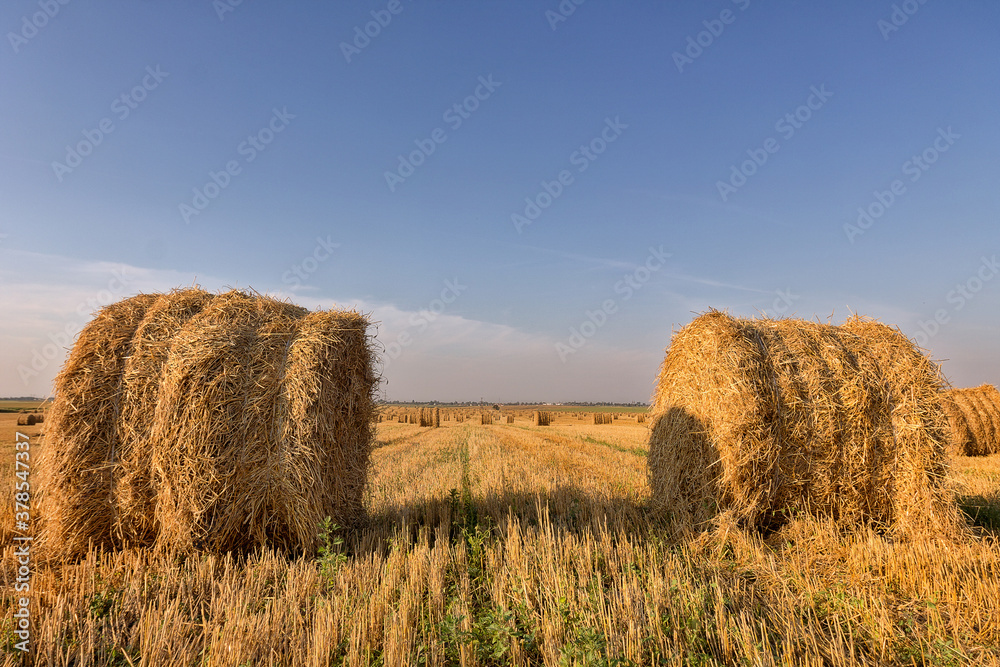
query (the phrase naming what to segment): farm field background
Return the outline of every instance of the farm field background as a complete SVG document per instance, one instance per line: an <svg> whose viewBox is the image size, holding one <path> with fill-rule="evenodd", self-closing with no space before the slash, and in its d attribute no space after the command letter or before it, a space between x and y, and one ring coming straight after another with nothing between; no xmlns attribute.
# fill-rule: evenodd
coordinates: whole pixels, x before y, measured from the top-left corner
<svg viewBox="0 0 1000 667"><path fill-rule="evenodd" d="M975 518L977 536L961 542L894 543L868 531L840 534L834 527L801 517L766 538L732 528L690 540L673 540L647 509L647 426L628 416L600 426L563 412L546 428L529 423L530 411L515 412L514 424L445 420L436 429L385 420L378 425L366 499L370 521L360 529L331 528L321 557L290 559L267 551L240 558L205 555L185 559L142 551L97 555L73 565L46 564L36 553L32 589L33 650L37 664L162 665L369 665L924 664L943 665L1000 664L1000 458L956 458L950 474L961 506ZM10 544L13 516L13 436L17 414L2 414L3 545ZM3 557L2 664L18 664L12 631L14 554L7 545ZM42 425L29 427L34 449L44 447Z"/></svg>

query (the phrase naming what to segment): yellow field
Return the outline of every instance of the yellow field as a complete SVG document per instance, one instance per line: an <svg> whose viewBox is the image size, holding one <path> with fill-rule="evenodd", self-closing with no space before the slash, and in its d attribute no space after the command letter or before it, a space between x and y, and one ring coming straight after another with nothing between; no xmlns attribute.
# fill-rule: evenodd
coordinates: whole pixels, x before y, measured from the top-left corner
<svg viewBox="0 0 1000 667"><path fill-rule="evenodd" d="M518 418L513 425L446 421L437 430L392 422L380 423L368 494L369 527L357 532L332 531L329 553L318 561L259 554L243 560L211 556L182 560L135 551L96 557L72 566L35 564L32 598L32 651L38 665L639 665L660 664L945 665L1000 664L1000 457L956 460L952 474L963 506L978 517L980 537L963 543L892 543L867 531L843 536L827 525L800 518L767 540L732 529L685 543L672 542L646 510L646 425L624 420L596 427L566 415L549 427L535 427ZM9 546L3 554L4 591L0 642L4 664L18 664L12 632L14 557ZM13 480L11 415L0 415L4 440L2 544L11 544Z"/></svg>

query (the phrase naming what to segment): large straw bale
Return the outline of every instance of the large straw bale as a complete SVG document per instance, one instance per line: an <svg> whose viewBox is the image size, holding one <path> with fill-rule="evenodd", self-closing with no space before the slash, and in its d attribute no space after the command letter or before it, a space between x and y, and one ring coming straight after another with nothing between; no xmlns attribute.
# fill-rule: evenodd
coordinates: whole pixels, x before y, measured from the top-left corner
<svg viewBox="0 0 1000 667"><path fill-rule="evenodd" d="M375 375L366 319L354 311L309 311L259 295L233 291L215 296L194 289L127 299L102 311L83 333L60 377L49 431L54 439L46 447L59 465L49 465L50 481L43 490L49 544L65 555L79 553L90 542L110 547L153 544L172 549L242 550L260 546L308 552L315 548L319 523L326 515L342 525L355 525L364 515L362 500L373 433Z"/></svg>
<svg viewBox="0 0 1000 667"><path fill-rule="evenodd" d="M985 384L977 387L950 389L942 394L941 403L948 417L951 430L951 442L954 453L967 456L988 456L1000 452L1000 392L993 385Z"/></svg>
<svg viewBox="0 0 1000 667"><path fill-rule="evenodd" d="M962 528L959 514L945 487L946 419L935 396L944 384L939 372L904 336L884 325L856 317L841 327L800 320L741 319L711 310L675 334L661 369L651 411L649 470L653 506L668 517L674 528L682 532L703 526L722 513L746 526L768 530L780 527L792 513L804 512L831 517L846 526L865 522L900 536L931 532L952 534Z"/></svg>

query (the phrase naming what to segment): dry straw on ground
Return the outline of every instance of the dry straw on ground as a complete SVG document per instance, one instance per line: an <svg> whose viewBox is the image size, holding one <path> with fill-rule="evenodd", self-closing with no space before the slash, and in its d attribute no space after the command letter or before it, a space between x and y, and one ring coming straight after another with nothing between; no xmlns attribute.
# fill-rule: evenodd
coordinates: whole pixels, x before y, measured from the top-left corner
<svg viewBox="0 0 1000 667"><path fill-rule="evenodd" d="M312 312L256 294L233 291L213 297L199 290L182 290L164 295L139 295L103 309L82 333L58 379L48 434L42 498L45 541L56 555L81 554L89 542L112 549L127 544L221 551L267 545L291 551L311 551L315 546L319 522L326 516L345 526L363 518L362 497L372 439L375 379L365 317L341 310Z"/></svg>
<svg viewBox="0 0 1000 667"><path fill-rule="evenodd" d="M942 406L948 416L951 432L951 443L955 454L970 456L987 456L1000 453L1000 392L993 385L985 384L978 387L947 390L942 396Z"/></svg>
<svg viewBox="0 0 1000 667"><path fill-rule="evenodd" d="M699 317L675 335L662 366L652 407L653 429L650 439L649 474L653 505L682 532L705 524L720 514L743 525L766 529L779 527L790 515L800 511L831 517L846 527L865 522L902 537L928 533L954 535L964 526L945 485L946 419L936 397L944 383L938 369L899 332L877 322L854 318L841 327L800 320L741 319L714 310Z"/></svg>

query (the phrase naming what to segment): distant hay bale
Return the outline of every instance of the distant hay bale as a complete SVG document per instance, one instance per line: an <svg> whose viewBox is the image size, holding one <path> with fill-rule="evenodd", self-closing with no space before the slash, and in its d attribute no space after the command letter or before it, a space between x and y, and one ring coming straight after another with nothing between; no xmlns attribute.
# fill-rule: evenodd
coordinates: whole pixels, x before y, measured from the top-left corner
<svg viewBox="0 0 1000 667"><path fill-rule="evenodd" d="M34 414L29 414L26 418L26 425L32 426L37 424L38 422L37 416Z"/></svg>
<svg viewBox="0 0 1000 667"><path fill-rule="evenodd" d="M441 423L441 413L440 408L436 407L433 410L432 427L436 428L440 427Z"/></svg>
<svg viewBox="0 0 1000 667"><path fill-rule="evenodd" d="M25 426L28 425L28 415L23 415L23 414L18 416L17 421L17 425L21 426Z"/></svg>
<svg viewBox="0 0 1000 667"><path fill-rule="evenodd" d="M796 511L831 517L845 526L865 522L900 536L923 534L954 534L963 524L945 485L947 422L936 397L944 382L938 369L899 332L876 322L853 318L841 327L799 320L741 319L711 310L675 334L661 369L651 411L653 421L649 453L649 475L653 505L681 532L702 526L722 512L751 528L775 529Z"/></svg>
<svg viewBox="0 0 1000 667"><path fill-rule="evenodd" d="M966 456L989 456L1000 452L1000 392L993 385L985 384L974 388L950 389L943 393L941 403L948 417L951 434L951 441L954 453Z"/></svg>
<svg viewBox="0 0 1000 667"><path fill-rule="evenodd" d="M483 412L480 414L481 418L481 425L493 425L493 417L492 413L487 412Z"/></svg>
<svg viewBox="0 0 1000 667"><path fill-rule="evenodd" d="M362 501L375 417L373 359L365 317L353 312L307 310L258 295L233 291L213 297L199 290L180 290L166 295L141 295L104 308L82 332L59 378L48 431L46 477L42 495L46 543L65 557L82 553L89 542L112 549L126 544L187 550L197 548L220 552L266 546L297 552L314 550L319 522L327 515L342 525L352 525L364 516Z"/></svg>
<svg viewBox="0 0 1000 667"><path fill-rule="evenodd" d="M637 425L638 424L642 424L646 423L647 418L646 414L638 414L636 418Z"/></svg>
<svg viewBox="0 0 1000 667"><path fill-rule="evenodd" d="M612 424L612 415L609 413L594 413L593 418L593 423L597 425Z"/></svg>
<svg viewBox="0 0 1000 667"><path fill-rule="evenodd" d="M550 425L550 413L542 411L533 411L533 421L534 425L539 426L546 426Z"/></svg>
<svg viewBox="0 0 1000 667"><path fill-rule="evenodd" d="M513 424L514 422L514 416L512 415L507 415L506 418L506 423L509 424Z"/></svg>

